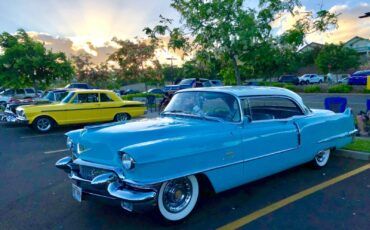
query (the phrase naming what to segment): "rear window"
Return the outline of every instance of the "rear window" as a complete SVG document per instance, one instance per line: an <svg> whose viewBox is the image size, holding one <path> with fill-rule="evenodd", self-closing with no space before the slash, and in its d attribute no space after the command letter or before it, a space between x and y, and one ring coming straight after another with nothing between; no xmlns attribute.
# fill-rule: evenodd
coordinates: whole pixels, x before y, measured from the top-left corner
<svg viewBox="0 0 370 230"><path fill-rule="evenodd" d="M25 89L26 93L30 94L34 94L36 92L32 89L28 88L29 89Z"/></svg>

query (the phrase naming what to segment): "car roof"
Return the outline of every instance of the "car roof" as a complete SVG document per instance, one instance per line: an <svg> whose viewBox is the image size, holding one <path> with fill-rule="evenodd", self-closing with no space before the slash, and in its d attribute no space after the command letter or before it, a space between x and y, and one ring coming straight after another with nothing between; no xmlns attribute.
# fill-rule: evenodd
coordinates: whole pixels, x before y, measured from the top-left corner
<svg viewBox="0 0 370 230"><path fill-rule="evenodd" d="M195 91L208 92L219 92L231 94L238 97L253 96L284 96L292 98L298 102L303 104L303 101L301 97L297 94L287 89L282 88L278 87L258 86L221 86L219 87L212 87L196 88L184 89L177 92L181 92Z"/></svg>
<svg viewBox="0 0 370 230"><path fill-rule="evenodd" d="M69 91L76 92L92 93L113 93L111 92L115 93L111 90L97 89L72 89Z"/></svg>

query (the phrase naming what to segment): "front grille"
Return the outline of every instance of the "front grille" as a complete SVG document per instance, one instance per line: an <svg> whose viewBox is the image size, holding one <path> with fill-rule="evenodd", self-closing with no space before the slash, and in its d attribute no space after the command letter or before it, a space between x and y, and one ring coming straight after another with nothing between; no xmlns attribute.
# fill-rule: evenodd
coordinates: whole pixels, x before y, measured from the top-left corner
<svg viewBox="0 0 370 230"><path fill-rule="evenodd" d="M86 166L79 165L80 172L79 173L82 178L90 181L96 177L97 176L108 172L110 171L102 169Z"/></svg>

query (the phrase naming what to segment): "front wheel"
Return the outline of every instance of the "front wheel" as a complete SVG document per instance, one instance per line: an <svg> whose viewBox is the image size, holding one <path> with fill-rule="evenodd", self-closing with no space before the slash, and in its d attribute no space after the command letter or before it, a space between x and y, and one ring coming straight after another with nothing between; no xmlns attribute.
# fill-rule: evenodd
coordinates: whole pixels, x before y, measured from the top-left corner
<svg viewBox="0 0 370 230"><path fill-rule="evenodd" d="M32 123L33 129L34 127L37 131L42 132L44 133L49 131L53 128L54 124L54 122L51 118L47 117L39 117Z"/></svg>
<svg viewBox="0 0 370 230"><path fill-rule="evenodd" d="M195 206L198 198L199 192L199 186L197 178L193 175L185 177L165 182L161 186L158 197L158 206L160 214L167 220L172 221L178 221L183 219L188 216Z"/></svg>
<svg viewBox="0 0 370 230"><path fill-rule="evenodd" d="M129 119L129 115L125 113L120 113L116 114L114 121L115 120L116 122L120 122L127 121Z"/></svg>
<svg viewBox="0 0 370 230"><path fill-rule="evenodd" d="M321 151L318 153L317 153L313 161L312 162L314 167L317 168L321 168L327 165L328 161L330 157L331 150L329 149Z"/></svg>

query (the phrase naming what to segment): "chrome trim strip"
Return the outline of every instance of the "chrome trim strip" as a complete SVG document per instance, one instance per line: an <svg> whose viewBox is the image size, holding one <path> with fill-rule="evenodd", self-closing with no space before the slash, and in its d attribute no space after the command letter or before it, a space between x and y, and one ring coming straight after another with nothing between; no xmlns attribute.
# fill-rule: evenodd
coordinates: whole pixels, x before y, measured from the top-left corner
<svg viewBox="0 0 370 230"><path fill-rule="evenodd" d="M284 153L290 151L297 149L299 148L297 147L292 147L294 148L290 148L278 151L263 155L256 157L250 158L244 161L247 162L252 161L263 158L278 154Z"/></svg>
<svg viewBox="0 0 370 230"><path fill-rule="evenodd" d="M354 130L340 134L326 138L319 140L318 143L323 143L338 139L343 138L349 136L351 136L357 133L358 131L359 130L355 129Z"/></svg>
<svg viewBox="0 0 370 230"><path fill-rule="evenodd" d="M78 176L75 172L71 171L68 176L70 179L75 180L87 182L91 183L91 181L89 180L84 179Z"/></svg>
<svg viewBox="0 0 370 230"><path fill-rule="evenodd" d="M72 163L84 166L92 167L97 168L103 169L115 172L121 180L125 180L124 174L122 169L117 167L109 166L96 163L94 163L82 160L78 158Z"/></svg>
<svg viewBox="0 0 370 230"><path fill-rule="evenodd" d="M152 191L144 192L129 190L128 190L124 188L120 189L120 185L118 182L114 182L109 184L107 190L110 195L117 198L128 201L133 202L140 202L155 199L156 195L156 192Z"/></svg>
<svg viewBox="0 0 370 230"><path fill-rule="evenodd" d="M116 200L117 200L117 198L108 196L106 196L94 193L88 192L87 192L83 190L82 193L87 194L93 196L95 196L107 199Z"/></svg>

